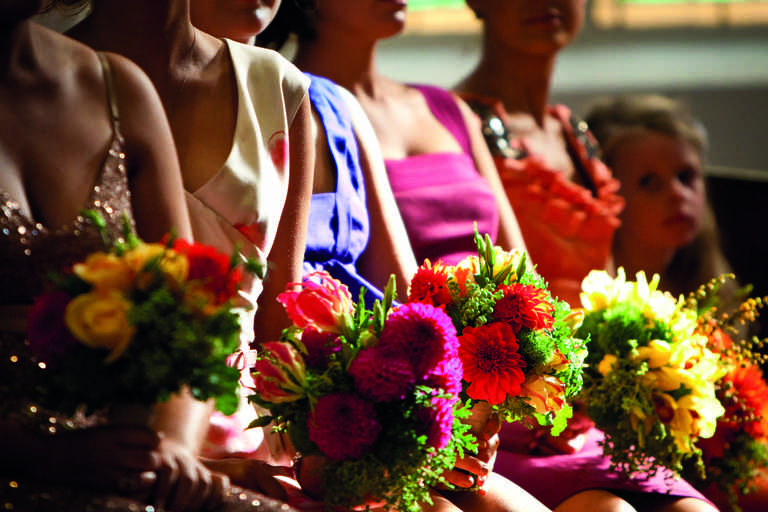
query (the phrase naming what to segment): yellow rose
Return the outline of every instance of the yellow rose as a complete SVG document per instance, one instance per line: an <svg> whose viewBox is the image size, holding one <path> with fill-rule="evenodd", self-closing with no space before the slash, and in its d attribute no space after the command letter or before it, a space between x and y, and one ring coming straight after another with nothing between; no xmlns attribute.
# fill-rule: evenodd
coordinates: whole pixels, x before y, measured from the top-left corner
<svg viewBox="0 0 768 512"><path fill-rule="evenodd" d="M125 351L135 332L135 328L128 322L127 313L131 306L121 293L111 290L104 293L88 293L77 296L68 304L65 313L65 323L74 336L84 344L92 348L109 350L111 354L104 360L108 363L115 360Z"/></svg>
<svg viewBox="0 0 768 512"><path fill-rule="evenodd" d="M189 269L189 264L186 257L160 244L142 244L124 254L125 261L139 276L137 280L137 287L144 289L154 282L154 269L158 269L164 277L167 284L177 287L187 280Z"/></svg>
<svg viewBox="0 0 768 512"><path fill-rule="evenodd" d="M132 287L134 273L129 265L119 257L111 253L97 252L89 255L83 263L78 263L73 266L73 270L75 274L98 290L107 290L112 289L123 292L127 291Z"/></svg>

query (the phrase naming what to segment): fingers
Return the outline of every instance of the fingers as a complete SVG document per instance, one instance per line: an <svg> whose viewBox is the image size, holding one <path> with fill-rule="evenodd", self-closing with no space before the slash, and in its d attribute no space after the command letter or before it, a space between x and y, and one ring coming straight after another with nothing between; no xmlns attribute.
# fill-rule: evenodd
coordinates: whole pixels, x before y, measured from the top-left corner
<svg viewBox="0 0 768 512"><path fill-rule="evenodd" d="M203 504L205 509L215 509L222 501L224 496L230 489L230 483L229 478L225 475L217 473L212 473L212 486L207 500Z"/></svg>

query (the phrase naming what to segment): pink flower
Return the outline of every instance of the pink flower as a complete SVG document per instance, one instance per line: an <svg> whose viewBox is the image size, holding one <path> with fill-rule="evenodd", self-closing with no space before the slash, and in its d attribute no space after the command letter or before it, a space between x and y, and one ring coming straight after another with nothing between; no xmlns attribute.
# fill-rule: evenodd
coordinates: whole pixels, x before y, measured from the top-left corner
<svg viewBox="0 0 768 512"><path fill-rule="evenodd" d="M320 271L307 275L302 283L291 283L288 287L301 286L301 291L288 290L280 294L278 298L285 308L292 322L298 327L303 329L309 327L322 331L340 333L351 323L351 315L354 310L354 304L347 287L324 271Z"/></svg>
<svg viewBox="0 0 768 512"><path fill-rule="evenodd" d="M385 402L404 398L407 390L413 385L415 380L412 365L408 359L387 356L379 347L362 349L351 363L349 370L350 375L354 378L356 388L360 394L376 402Z"/></svg>
<svg viewBox="0 0 768 512"><path fill-rule="evenodd" d="M44 362L51 365L61 360L68 350L79 343L65 325L65 313L67 305L73 298L63 290L55 290L43 294L36 300L29 314L27 335L31 350Z"/></svg>
<svg viewBox="0 0 768 512"><path fill-rule="evenodd" d="M332 354L339 351L341 347L341 343L336 333L320 332L311 327L304 330L302 334L301 340L307 351L307 355L305 361L307 366L315 368L325 368L328 363L328 357Z"/></svg>
<svg viewBox="0 0 768 512"><path fill-rule="evenodd" d="M371 403L352 393L335 393L320 397L317 401L313 412L308 420L309 436L312 441L316 443L321 452L331 460L359 459L376 440L382 428L376 417L376 411Z"/></svg>
<svg viewBox="0 0 768 512"><path fill-rule="evenodd" d="M440 389L452 395L457 396L461 390L462 386L463 367L460 358L458 356L442 361L427 373L425 380L425 384L431 387Z"/></svg>
<svg viewBox="0 0 768 512"><path fill-rule="evenodd" d="M262 399L274 403L293 401L300 399L305 395L303 388L306 378L306 369L303 360L300 355L290 343L282 342L268 342L263 345L263 350L255 364L253 372L254 388Z"/></svg>
<svg viewBox="0 0 768 512"><path fill-rule="evenodd" d="M526 364L519 352L518 341L511 327L505 323L493 323L476 328L466 327L459 338L460 344L459 354L464 368L464 380L470 383L466 393L473 399L487 401L493 405L503 403L507 395L518 396L525 377L522 369Z"/></svg>
<svg viewBox="0 0 768 512"><path fill-rule="evenodd" d="M444 448L450 441L452 434L452 429L454 420L453 407L454 399L434 398L431 403L431 407L422 409L418 412L421 434L427 435L427 444L438 449Z"/></svg>
<svg viewBox="0 0 768 512"><path fill-rule="evenodd" d="M429 304L415 303L409 303L401 306L389 314L379 341L379 347L390 352L395 357L401 357L409 359L413 366L416 380L420 381L434 368L442 361L456 357L458 353L458 342L455 329L449 317L441 310Z"/></svg>

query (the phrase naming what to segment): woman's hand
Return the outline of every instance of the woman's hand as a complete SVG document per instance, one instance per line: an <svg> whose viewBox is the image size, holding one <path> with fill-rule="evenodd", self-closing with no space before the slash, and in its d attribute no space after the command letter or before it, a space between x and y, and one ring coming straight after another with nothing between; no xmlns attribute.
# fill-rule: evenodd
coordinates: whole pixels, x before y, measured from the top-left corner
<svg viewBox="0 0 768 512"><path fill-rule="evenodd" d="M231 458L227 459L201 459L204 465L213 471L227 475L233 484L285 502L287 498L286 490L275 477L277 475L292 476L292 469L281 466L273 466L262 461L253 459Z"/></svg>
<svg viewBox="0 0 768 512"><path fill-rule="evenodd" d="M213 473L201 463L196 455L184 444L171 438L163 437L157 451L160 461L159 467L157 471L157 482L150 501L158 507L176 512L190 512L212 508L219 504L230 485L228 477L220 473Z"/></svg>
<svg viewBox="0 0 768 512"><path fill-rule="evenodd" d="M482 494L486 482L493 469L499 444L499 433L501 426L500 417L496 414L492 414L489 418L481 437L478 441L478 451L477 456L467 455L457 461L453 469L444 473L443 477L451 484L460 488L466 488L479 487Z"/></svg>

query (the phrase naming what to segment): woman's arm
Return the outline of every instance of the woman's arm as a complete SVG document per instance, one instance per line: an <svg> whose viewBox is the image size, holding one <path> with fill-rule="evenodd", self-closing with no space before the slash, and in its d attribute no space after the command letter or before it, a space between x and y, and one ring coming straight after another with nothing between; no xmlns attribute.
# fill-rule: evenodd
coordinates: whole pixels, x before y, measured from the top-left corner
<svg viewBox="0 0 768 512"><path fill-rule="evenodd" d="M482 136L480 121L465 102L454 95L461 111L468 129L471 145L472 155L479 173L487 180L493 192L498 208L500 219L499 231L497 245L506 250L517 249L526 250L524 239L510 203L507 197L491 154Z"/></svg>
<svg viewBox="0 0 768 512"><path fill-rule="evenodd" d="M277 298L284 290L288 283L301 281L310 203L314 170L314 144L312 138L312 120L309 100L306 96L294 119L289 131L290 170L287 197L278 227L274 244L268 256L269 265L263 291L259 298L255 321L255 343L259 344L267 341L279 339L283 329L289 325L289 320Z"/></svg>
<svg viewBox="0 0 768 512"><path fill-rule="evenodd" d="M370 225L370 235L368 244L358 261L358 269L361 275L381 289L385 287L391 274L395 275L398 297L406 298L408 289L408 283L416 271L418 266L388 180L383 158L373 128L358 102L350 92L340 87L339 90L348 107L360 151L360 161L364 176L366 199Z"/></svg>

